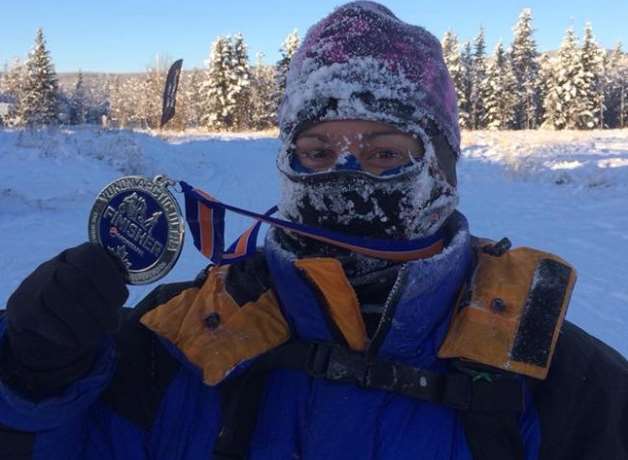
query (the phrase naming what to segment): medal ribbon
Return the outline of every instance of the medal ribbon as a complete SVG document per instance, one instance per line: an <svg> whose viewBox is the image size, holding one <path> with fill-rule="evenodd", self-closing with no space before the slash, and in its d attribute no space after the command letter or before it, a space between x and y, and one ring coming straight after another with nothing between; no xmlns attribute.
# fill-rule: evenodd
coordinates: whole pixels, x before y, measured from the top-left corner
<svg viewBox="0 0 628 460"><path fill-rule="evenodd" d="M307 237L371 257L400 262L428 258L442 251L444 244L443 237L440 231L428 238L409 240L384 240L365 238L296 223L272 217L277 210L276 206L262 214L257 213L223 203L201 190L181 181L180 183L185 199L186 220L191 230L195 245L200 252L216 264L227 265L248 257L256 252L257 238L262 223L266 223ZM225 215L227 210L255 219L255 223L236 240L228 249L224 250Z"/></svg>

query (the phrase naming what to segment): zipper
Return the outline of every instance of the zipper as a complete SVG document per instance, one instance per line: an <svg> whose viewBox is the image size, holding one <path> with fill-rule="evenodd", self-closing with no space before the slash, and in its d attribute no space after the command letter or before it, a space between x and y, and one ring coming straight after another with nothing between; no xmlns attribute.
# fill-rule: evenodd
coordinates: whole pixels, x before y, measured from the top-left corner
<svg viewBox="0 0 628 460"><path fill-rule="evenodd" d="M384 304L382 315L372 339L367 349L366 353L369 358L373 358L381 346L384 339L390 328L397 304L398 304L402 285L405 281L407 268L408 264L403 264L399 270L396 279Z"/></svg>

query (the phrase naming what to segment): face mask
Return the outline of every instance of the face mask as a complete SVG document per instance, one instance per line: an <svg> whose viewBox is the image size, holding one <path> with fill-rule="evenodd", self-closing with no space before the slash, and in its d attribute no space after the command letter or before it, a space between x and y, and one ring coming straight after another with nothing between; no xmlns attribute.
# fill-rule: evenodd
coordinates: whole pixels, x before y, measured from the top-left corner
<svg viewBox="0 0 628 460"><path fill-rule="evenodd" d="M288 149L280 155L279 166L281 173L281 194L279 204L279 212L286 220L345 233L356 236L379 239L406 240L429 237L438 231L444 222L454 211L458 203L457 189L447 181L439 166L432 144L424 140L425 154L419 159L413 159L412 163L378 176L360 170L354 163L350 170L343 164L336 166L333 170L315 173L305 171L296 164ZM356 264L368 269L385 267L391 263L359 255L293 234L286 234L283 240L293 240L289 243L302 256L327 256L347 259Z"/></svg>

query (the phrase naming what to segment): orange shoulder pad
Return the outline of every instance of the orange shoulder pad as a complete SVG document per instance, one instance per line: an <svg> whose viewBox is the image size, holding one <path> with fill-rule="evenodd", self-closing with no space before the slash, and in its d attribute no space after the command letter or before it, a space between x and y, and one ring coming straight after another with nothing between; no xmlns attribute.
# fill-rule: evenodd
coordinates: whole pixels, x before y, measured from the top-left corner
<svg viewBox="0 0 628 460"><path fill-rule="evenodd" d="M254 358L286 342L290 336L289 327L281 312L277 301L271 290L262 293L256 301L239 306L228 293L225 288L225 280L229 267L212 267L202 287L187 289L166 303L146 313L141 319L142 324L176 345L190 361L202 370L205 384L215 385L221 382L237 365ZM208 326L208 318L213 319Z"/></svg>
<svg viewBox="0 0 628 460"><path fill-rule="evenodd" d="M469 286L461 294L456 306L448 334L438 353L439 358L460 358L540 379L546 378L551 362L552 356L565 315L576 278L575 270L561 258L548 253L528 248L517 248L497 257L484 253L480 248L477 252L477 265Z"/></svg>

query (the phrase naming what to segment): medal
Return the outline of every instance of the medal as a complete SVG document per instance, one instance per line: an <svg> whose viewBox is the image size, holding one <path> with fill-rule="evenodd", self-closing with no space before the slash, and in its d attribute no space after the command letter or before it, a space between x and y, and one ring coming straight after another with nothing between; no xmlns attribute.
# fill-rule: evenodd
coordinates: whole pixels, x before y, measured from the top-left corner
<svg viewBox="0 0 628 460"><path fill-rule="evenodd" d="M168 188L174 186L175 182L163 176L157 176L153 180L140 176L125 176L111 183L100 192L90 213L88 226L89 240L103 247L121 260L128 270L128 283L135 285L149 284L163 277L173 268L182 250L185 226L178 203Z"/></svg>
<svg viewBox="0 0 628 460"><path fill-rule="evenodd" d="M103 247L119 259L126 266L128 273L127 282L134 285L149 284L163 277L173 268L182 250L185 226L178 203L169 190L176 182L164 176L157 176L153 180L140 176L127 176L114 181L101 191L90 213L88 230L90 241ZM431 257L443 249L443 239L440 231L428 238L403 241L370 239L305 225L273 217L277 210L276 206L261 214L220 202L205 192L180 180L178 184L185 198L186 218L195 245L199 251L217 265L229 265L250 257L256 253L257 239L261 224L264 223L361 254L382 259L403 262ZM224 244L225 236L225 216L226 210L255 219L255 223L225 250Z"/></svg>

